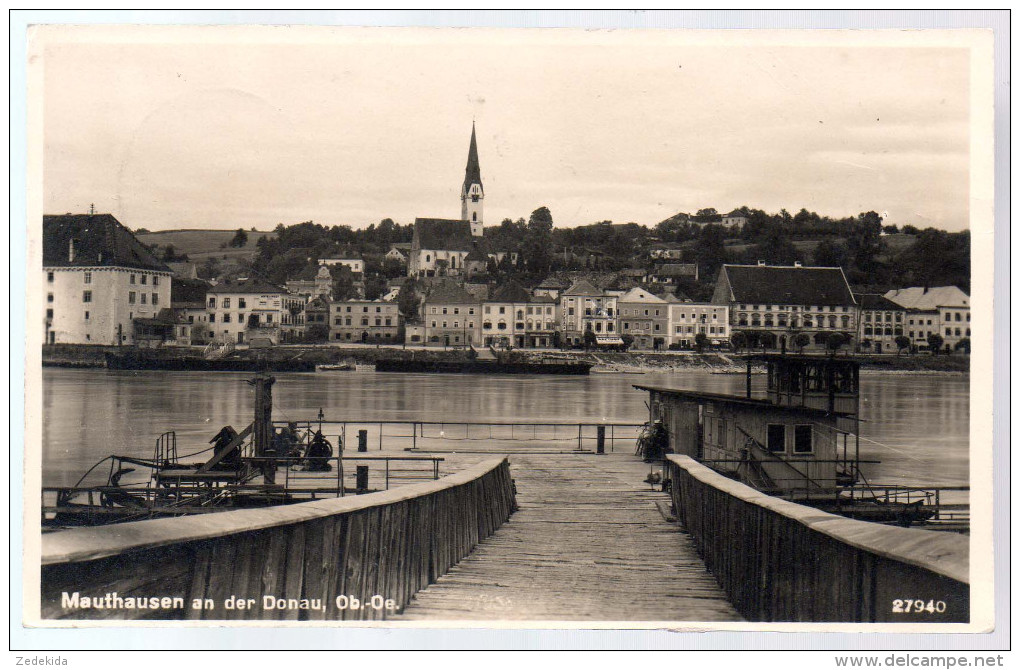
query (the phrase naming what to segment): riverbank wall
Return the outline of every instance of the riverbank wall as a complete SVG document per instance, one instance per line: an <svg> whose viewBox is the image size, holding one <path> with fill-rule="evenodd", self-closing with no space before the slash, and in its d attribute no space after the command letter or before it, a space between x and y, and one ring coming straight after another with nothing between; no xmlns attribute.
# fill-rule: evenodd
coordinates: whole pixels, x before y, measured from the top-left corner
<svg viewBox="0 0 1020 670"><path fill-rule="evenodd" d="M713 352L589 352L577 350L516 350L510 353L510 359L525 363L578 361L592 363L594 372L660 372L703 371L722 373L744 373L747 366L740 354ZM278 362L298 360L317 364L361 364L370 365L382 360L409 360L440 363L460 363L468 360L467 350L389 347L322 345L285 345L269 349L239 350L232 355L244 360L261 357ZM969 371L969 356L956 354L945 356L917 355L891 356L856 356L865 371L894 372L965 373ZM82 368L106 368L106 352L122 354L131 351L132 347L57 344L43 346L42 366ZM201 355L201 347L166 347L146 350L146 354L169 358ZM764 372L764 366L755 364L753 372Z"/></svg>

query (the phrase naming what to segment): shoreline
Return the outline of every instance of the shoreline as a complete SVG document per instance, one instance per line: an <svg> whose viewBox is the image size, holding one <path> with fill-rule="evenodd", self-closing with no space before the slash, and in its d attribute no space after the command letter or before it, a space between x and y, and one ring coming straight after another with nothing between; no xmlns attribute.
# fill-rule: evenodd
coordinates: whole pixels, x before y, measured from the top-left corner
<svg viewBox="0 0 1020 670"><path fill-rule="evenodd" d="M744 355L725 352L588 352L576 350L528 350L506 352L507 360L526 363L587 362L593 364L591 374L675 373L689 371L703 371L715 374L746 374ZM381 360L409 360L435 362L462 362L468 360L466 350L447 350L431 348L407 348L392 346L283 345L267 349L236 351L237 359L248 360L263 356L271 362L300 361L318 365L357 364L374 364ZM106 368L105 352L126 353L136 351L160 358L202 357L202 347L170 347L155 349L90 345L43 345L42 367L87 368ZM969 357L962 355L935 356L918 354L901 356L854 355L862 363L862 374L969 374ZM764 374L764 365L756 362L752 367L752 374Z"/></svg>

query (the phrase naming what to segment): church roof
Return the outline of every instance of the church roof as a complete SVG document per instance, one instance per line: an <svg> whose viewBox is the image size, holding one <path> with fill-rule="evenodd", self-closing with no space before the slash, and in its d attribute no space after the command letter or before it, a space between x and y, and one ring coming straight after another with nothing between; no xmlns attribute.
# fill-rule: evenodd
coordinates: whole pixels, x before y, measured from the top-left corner
<svg viewBox="0 0 1020 670"><path fill-rule="evenodd" d="M464 220L425 218L416 218L414 226L414 240L412 248L417 249L443 250L454 251L471 251L474 247L469 221Z"/></svg>
<svg viewBox="0 0 1020 670"><path fill-rule="evenodd" d="M170 273L170 268L152 253L125 227L111 214L43 215L43 267L103 267L114 266ZM73 240L73 261L70 252Z"/></svg>
<svg viewBox="0 0 1020 670"><path fill-rule="evenodd" d="M476 137L474 124L473 123L470 142L469 151L465 174L465 178L462 192L466 193L472 184L476 183L482 188L482 183L480 173L480 167L478 158Z"/></svg>

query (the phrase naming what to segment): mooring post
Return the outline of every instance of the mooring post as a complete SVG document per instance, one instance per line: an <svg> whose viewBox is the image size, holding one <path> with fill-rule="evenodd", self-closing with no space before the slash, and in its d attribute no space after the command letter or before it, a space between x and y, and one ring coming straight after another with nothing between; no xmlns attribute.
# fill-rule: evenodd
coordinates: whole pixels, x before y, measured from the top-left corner
<svg viewBox="0 0 1020 670"><path fill-rule="evenodd" d="M253 443L256 457L263 459L260 463L265 485L275 485L276 464L274 460L268 459L272 455L272 386L276 380L266 372L261 372L249 383L255 386L254 429Z"/></svg>
<svg viewBox="0 0 1020 670"><path fill-rule="evenodd" d="M368 466L358 465L360 466L356 466L356 493L360 495L367 492L368 488L369 470Z"/></svg>
<svg viewBox="0 0 1020 670"><path fill-rule="evenodd" d="M596 454L605 454L605 447L606 429L605 425L598 425L597 428L597 441Z"/></svg>
<svg viewBox="0 0 1020 670"><path fill-rule="evenodd" d="M358 445L357 452L367 452L367 443L368 433L367 429L362 429L358 431Z"/></svg>
<svg viewBox="0 0 1020 670"><path fill-rule="evenodd" d="M750 400L752 393L751 389L752 379L752 362L750 358L748 358L746 364L746 397Z"/></svg>

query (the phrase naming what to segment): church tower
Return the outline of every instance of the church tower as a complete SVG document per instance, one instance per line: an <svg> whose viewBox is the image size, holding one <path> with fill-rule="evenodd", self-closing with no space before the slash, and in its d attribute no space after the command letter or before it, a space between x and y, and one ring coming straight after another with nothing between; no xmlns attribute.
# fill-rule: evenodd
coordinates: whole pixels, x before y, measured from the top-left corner
<svg viewBox="0 0 1020 670"><path fill-rule="evenodd" d="M462 203L461 218L470 222L472 236L483 236L483 205L484 193L481 180L474 123L473 124L468 157L464 182L462 187L461 196Z"/></svg>

